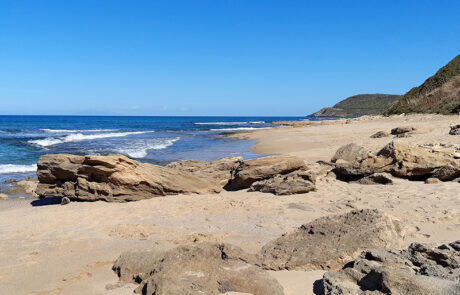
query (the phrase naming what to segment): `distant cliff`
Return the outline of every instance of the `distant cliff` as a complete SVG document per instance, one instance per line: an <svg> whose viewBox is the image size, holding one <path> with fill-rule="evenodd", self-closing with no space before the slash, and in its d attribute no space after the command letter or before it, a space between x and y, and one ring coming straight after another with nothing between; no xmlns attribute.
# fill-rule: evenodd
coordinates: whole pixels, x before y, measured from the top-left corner
<svg viewBox="0 0 460 295"><path fill-rule="evenodd" d="M310 115L311 116L319 117L323 116L328 117L353 117L365 115L369 115L381 113L383 111L392 103L397 100L401 97L400 95L380 94L360 94L345 99L336 104L332 107L326 107Z"/></svg>
<svg viewBox="0 0 460 295"><path fill-rule="evenodd" d="M383 113L387 115L405 113L427 113L456 114L460 113L460 55L458 55L446 65L440 69L432 76L427 79L422 85L413 88L397 101L387 108Z"/></svg>

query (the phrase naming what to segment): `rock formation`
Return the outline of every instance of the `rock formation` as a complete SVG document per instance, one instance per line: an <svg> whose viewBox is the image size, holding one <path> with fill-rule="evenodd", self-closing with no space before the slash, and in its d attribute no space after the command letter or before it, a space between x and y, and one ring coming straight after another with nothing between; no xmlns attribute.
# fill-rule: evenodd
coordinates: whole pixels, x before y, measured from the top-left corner
<svg viewBox="0 0 460 295"><path fill-rule="evenodd" d="M367 210L354 210L345 214L319 218L302 226L294 232L286 234L266 244L259 253L261 264L265 269L280 270L284 269L293 270L307 270L322 269L329 270L338 269L348 262L356 258L361 251L370 248L379 248L402 247L403 232L400 223L393 218L378 210Z"/></svg>
<svg viewBox="0 0 460 295"><path fill-rule="evenodd" d="M428 178L437 178L443 181L450 181L460 176L460 159L456 158L454 153L442 150L437 150L426 147L409 145L398 142L390 142L375 155L370 155L364 159L360 156L356 156L355 160L347 161L341 161L336 163L334 171L339 178L345 180L356 180L373 174L386 172L391 174L396 177L406 178L416 180L424 180Z"/></svg>
<svg viewBox="0 0 460 295"><path fill-rule="evenodd" d="M213 161L186 160L168 163L167 167L173 168L182 171L190 172L196 176L210 179L214 179L219 182L222 187L226 185L232 176L231 172L244 163L242 157L228 157Z"/></svg>
<svg viewBox="0 0 460 295"><path fill-rule="evenodd" d="M315 181L316 181L314 175L308 171L298 171L300 170L283 175L278 174L268 179L257 181L252 184L249 191L258 191L266 193L272 193L276 195L287 195L307 193L316 190Z"/></svg>
<svg viewBox="0 0 460 295"><path fill-rule="evenodd" d="M256 260L254 255L248 254L238 247L228 244L206 243L184 245L165 252L148 251L132 252L123 253L118 259L113 267L122 280L140 283L140 286L136 289L136 293L161 295L204 294L219 294L229 292L249 293L255 295L263 295L268 294L279 295L284 294L283 289L280 284L265 271L254 265Z"/></svg>
<svg viewBox="0 0 460 295"><path fill-rule="evenodd" d="M460 240L449 244L445 244L435 248L431 248L420 244L411 244L408 249L399 251L395 250L367 250L361 253L357 259L345 265L343 269L336 272L328 272L323 277L322 284L325 295L357 295L373 294L377 295L390 294L423 295L449 295L460 294Z"/></svg>
<svg viewBox="0 0 460 295"><path fill-rule="evenodd" d="M33 198L38 198L36 191L38 183L38 180L35 178L26 178L26 179L16 182L15 183L13 187L8 191L8 194L15 195L25 195L29 196Z"/></svg>
<svg viewBox="0 0 460 295"><path fill-rule="evenodd" d="M335 163L339 160L348 161L346 162L355 161L359 161L367 158L369 154L369 150L354 143L350 143L343 146L338 149L335 154L331 160L331 161Z"/></svg>
<svg viewBox="0 0 460 295"><path fill-rule="evenodd" d="M455 126L451 126L449 133L451 135L460 135L460 125L453 125Z"/></svg>
<svg viewBox="0 0 460 295"><path fill-rule="evenodd" d="M40 197L52 196L67 197L71 200L84 201L95 201L99 200L110 201L131 201L173 194L202 193L215 193L221 190L219 185L207 179L194 176L190 173L183 172L178 170L146 163L141 163L121 155L97 156L79 156L64 154L51 154L40 157L37 174L39 182L36 192Z"/></svg>
<svg viewBox="0 0 460 295"><path fill-rule="evenodd" d="M408 126L404 127L397 127L392 129L391 132L392 135L399 135L411 132L416 130L416 128Z"/></svg>
<svg viewBox="0 0 460 295"><path fill-rule="evenodd" d="M232 172L232 177L227 186L226 187L227 189L236 190L249 188L254 182L269 179L276 175L284 175L297 170L302 170L306 168L306 166L303 160L297 157L289 156L269 156L245 161L234 170Z"/></svg>
<svg viewBox="0 0 460 295"><path fill-rule="evenodd" d="M370 136L372 138L378 138L389 137L390 134L387 132L383 131L379 131Z"/></svg>

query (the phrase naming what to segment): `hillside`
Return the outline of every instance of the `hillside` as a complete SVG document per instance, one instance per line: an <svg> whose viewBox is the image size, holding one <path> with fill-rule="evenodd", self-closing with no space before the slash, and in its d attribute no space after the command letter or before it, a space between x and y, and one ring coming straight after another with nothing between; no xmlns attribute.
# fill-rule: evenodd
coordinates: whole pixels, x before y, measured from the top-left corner
<svg viewBox="0 0 460 295"><path fill-rule="evenodd" d="M380 94L360 94L345 99L336 104L332 107L326 107L310 115L316 117L354 117L358 116L367 115L377 114L383 111L390 104L395 101L401 97L400 95Z"/></svg>
<svg viewBox="0 0 460 295"><path fill-rule="evenodd" d="M422 85L413 88L397 101L384 111L386 115L415 112L418 113L432 113L451 114L460 112L460 55L458 55L445 66L440 69L432 76L427 79Z"/></svg>

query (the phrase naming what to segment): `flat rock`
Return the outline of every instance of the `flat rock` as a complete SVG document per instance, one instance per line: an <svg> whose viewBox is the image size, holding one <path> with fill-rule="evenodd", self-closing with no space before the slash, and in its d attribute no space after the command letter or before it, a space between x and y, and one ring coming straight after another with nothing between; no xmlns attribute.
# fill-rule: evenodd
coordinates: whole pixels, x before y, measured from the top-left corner
<svg viewBox="0 0 460 295"><path fill-rule="evenodd" d="M314 175L307 171L296 171L283 175L276 175L268 179L264 180L257 181L252 184L249 191L258 191L266 193L272 193L276 195L287 195L307 193L316 190L315 181L316 181Z"/></svg>
<svg viewBox="0 0 460 295"><path fill-rule="evenodd" d="M460 294L460 241L432 248L421 244L411 244L407 250L367 250L361 253L357 259L345 265L343 269L336 272L330 272L323 274L322 287L325 295L360 295L373 294L377 295L390 294L421 295L449 295Z"/></svg>
<svg viewBox="0 0 460 295"><path fill-rule="evenodd" d="M388 137L391 135L387 132L383 131L379 131L370 136L372 138L379 138Z"/></svg>
<svg viewBox="0 0 460 295"><path fill-rule="evenodd" d="M404 126L406 127L397 127L392 129L391 132L392 135L397 135L411 132L416 130L416 128L414 127L408 126Z"/></svg>
<svg viewBox="0 0 460 295"><path fill-rule="evenodd" d="M460 125L453 125L455 126L451 126L450 129L449 134L452 135L460 135Z"/></svg>
<svg viewBox="0 0 460 295"><path fill-rule="evenodd" d="M362 178L356 181L356 182L360 184L371 185L378 184L389 185L393 184L393 180L391 174L385 173L375 173L370 175L369 175Z"/></svg>
<svg viewBox="0 0 460 295"><path fill-rule="evenodd" d="M291 233L286 234L266 244L258 254L262 267L274 270L314 270L318 269L325 270L338 269L348 262L356 258L362 250L369 248L399 248L403 246L403 233L400 222L379 210L364 209L366 210L354 210L346 214L323 217L301 226L300 228Z"/></svg>
<svg viewBox="0 0 460 295"><path fill-rule="evenodd" d="M182 171L189 172L196 176L203 178L208 178L216 181L223 187L228 183L232 176L232 171L239 167L243 162L242 157L227 157L214 161L210 161L188 160L172 162L166 166L172 168Z"/></svg>
<svg viewBox="0 0 460 295"><path fill-rule="evenodd" d="M207 243L197 243L178 247L168 251L160 252L151 251L131 252L122 254L117 260L113 268L119 275L122 280L128 281L132 280L140 284L135 293L162 295L203 294L218 294L232 292L247 293L255 295L263 295L268 294L279 295L284 294L282 287L268 272L254 265L256 260L254 255L246 253L240 248L229 244Z"/></svg>
<svg viewBox="0 0 460 295"><path fill-rule="evenodd" d="M39 182L36 192L40 197L52 196L61 197L67 197L71 200L84 201L132 201L161 196L177 194L187 194L194 193L198 194L219 192L222 188L213 181L195 176L190 173L147 163L141 163L121 155L95 156L80 156L65 154L50 154L39 157L37 173Z"/></svg>
<svg viewBox="0 0 460 295"><path fill-rule="evenodd" d="M38 179L34 178L27 178L27 179L15 182L14 186L8 191L8 194L12 194L13 195L17 194L21 194L29 196L33 198L38 198L36 191L38 183Z"/></svg>
<svg viewBox="0 0 460 295"><path fill-rule="evenodd" d="M338 149L335 154L331 160L331 162L336 162L339 160L348 161L346 162L360 160L367 158L369 154L369 150L364 147L358 145L354 143L350 143L343 146Z"/></svg>
<svg viewBox="0 0 460 295"><path fill-rule="evenodd" d="M291 156L269 156L245 161L234 170L232 172L232 177L225 189L236 190L249 188L254 182L268 179L278 174L283 175L290 173L297 170L304 170L306 166L303 160L297 157Z"/></svg>
<svg viewBox="0 0 460 295"><path fill-rule="evenodd" d="M456 159L453 153L441 150L435 150L427 147L410 145L399 142L391 142L374 155L369 155L365 160L358 157L354 161L346 162L336 162L334 171L340 179L349 181L356 180L375 173L389 173L396 177L406 178L414 180L424 180L428 178L437 178L444 181L450 181L460 176L460 159Z"/></svg>

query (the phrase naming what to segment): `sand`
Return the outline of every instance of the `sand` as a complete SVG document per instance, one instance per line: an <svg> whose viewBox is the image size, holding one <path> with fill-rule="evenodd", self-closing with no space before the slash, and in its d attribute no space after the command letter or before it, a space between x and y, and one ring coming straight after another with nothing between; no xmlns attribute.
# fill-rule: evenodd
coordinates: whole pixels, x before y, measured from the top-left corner
<svg viewBox="0 0 460 295"><path fill-rule="evenodd" d="M180 244L195 241L216 241L233 243L252 253L257 252L263 244L283 233L291 231L300 225L322 216L346 212L354 208L378 208L398 218L406 224L406 245L415 241L433 243L449 242L460 237L460 183L427 184L402 180L391 186L350 184L324 177L318 184L318 190L307 194L288 196L277 196L255 192L224 192L213 195L183 195L163 197L128 203L72 203L65 206L56 205L32 206L28 200L14 200L0 201L0 294L132 294L135 285L117 285L118 279L111 269L112 264L121 252L128 249L149 247L170 248ZM370 139L370 135L380 130L388 131L396 126L414 126L418 130L412 137L395 140L419 143L445 143L460 144L460 137L448 135L449 124L460 123L460 117L449 116L420 115L385 118L353 120L347 124L343 123L319 126L294 128L284 127L241 134L237 136L258 140L253 150L259 153L297 155L309 161L329 160L339 146L353 141L376 151L393 138ZM269 273L283 285L286 295L303 294L313 294L314 282L322 277L323 271L300 272L281 271Z"/></svg>

